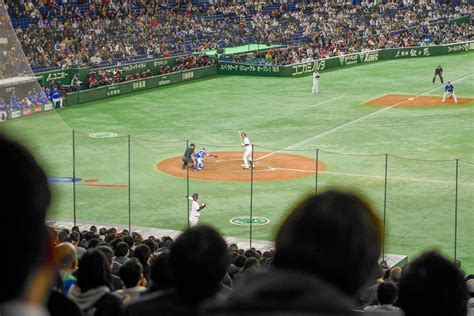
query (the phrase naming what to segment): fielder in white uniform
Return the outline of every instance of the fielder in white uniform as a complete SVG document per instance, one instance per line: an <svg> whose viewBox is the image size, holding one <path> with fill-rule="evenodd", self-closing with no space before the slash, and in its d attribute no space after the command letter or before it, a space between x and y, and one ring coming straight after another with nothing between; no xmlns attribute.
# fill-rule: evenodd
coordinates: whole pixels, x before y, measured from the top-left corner
<svg viewBox="0 0 474 316"><path fill-rule="evenodd" d="M191 196L193 197L186 196L188 199L192 201L191 204L189 214L189 223L191 227L196 226L198 223L201 212L202 209L206 207L206 204L201 203L199 199L199 194L195 193Z"/></svg>
<svg viewBox="0 0 474 316"><path fill-rule="evenodd" d="M315 66L313 74L313 79L312 94L320 93L319 92L319 82L320 76L316 66Z"/></svg>
<svg viewBox="0 0 474 316"><path fill-rule="evenodd" d="M241 136L242 146L244 147L244 151L243 158L244 164L242 165L244 168L245 169L249 169L249 161L251 166L253 167L252 152L252 146L245 132L243 132L239 135Z"/></svg>

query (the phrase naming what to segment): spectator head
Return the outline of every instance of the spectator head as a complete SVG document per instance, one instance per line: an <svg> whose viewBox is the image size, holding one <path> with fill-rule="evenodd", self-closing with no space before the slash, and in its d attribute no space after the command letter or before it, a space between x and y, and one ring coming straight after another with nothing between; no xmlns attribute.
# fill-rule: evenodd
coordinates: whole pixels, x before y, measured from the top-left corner
<svg viewBox="0 0 474 316"><path fill-rule="evenodd" d="M399 267L393 267L391 270L390 268L389 279L392 281L396 283L398 283L400 280L402 272L402 269Z"/></svg>
<svg viewBox="0 0 474 316"><path fill-rule="evenodd" d="M101 229L100 227L99 234L101 236L106 236L107 232L107 229L103 227Z"/></svg>
<svg viewBox="0 0 474 316"><path fill-rule="evenodd" d="M134 251L134 256L139 260L142 265L147 265L151 255L151 252L149 247L143 244L138 246L137 246Z"/></svg>
<svg viewBox="0 0 474 316"><path fill-rule="evenodd" d="M123 238L123 242L126 242L128 244L129 248L129 249L133 247L134 243L134 241L132 237L130 236L126 236Z"/></svg>
<svg viewBox="0 0 474 316"><path fill-rule="evenodd" d="M243 268L247 260L247 257L243 255L239 255L235 258L234 262L234 266L235 265L240 268Z"/></svg>
<svg viewBox="0 0 474 316"><path fill-rule="evenodd" d="M244 256L246 256L248 258L256 258L258 261L260 258L260 257L258 253L258 252L253 249L249 249L244 252Z"/></svg>
<svg viewBox="0 0 474 316"><path fill-rule="evenodd" d="M135 258L131 258L124 263L119 269L119 275L124 284L126 288L136 287L143 276L143 267L141 263Z"/></svg>
<svg viewBox="0 0 474 316"><path fill-rule="evenodd" d="M468 291L469 294L472 299L474 296L474 278L470 279L469 278L466 282L467 287Z"/></svg>
<svg viewBox="0 0 474 316"><path fill-rule="evenodd" d="M229 252L234 252L238 251L238 247L237 244L233 243L234 244L230 244L228 248Z"/></svg>
<svg viewBox="0 0 474 316"><path fill-rule="evenodd" d="M80 241L80 237L81 237L80 233L76 231L72 231L70 235L71 242L77 246Z"/></svg>
<svg viewBox="0 0 474 316"><path fill-rule="evenodd" d="M176 239L171 248L170 255L170 260L172 272L178 294L188 301L193 302L198 302L213 295L219 290L221 282L227 270L228 260L228 254L226 242L212 227L204 226L196 226L188 229Z"/></svg>
<svg viewBox="0 0 474 316"><path fill-rule="evenodd" d="M381 282L378 286L376 295L378 300L380 304L392 304L397 300L398 294L398 289L397 285L393 282L389 281Z"/></svg>
<svg viewBox="0 0 474 316"><path fill-rule="evenodd" d="M72 271L76 269L78 264L78 259L75 246L68 242L64 242L56 246L54 252L55 261L59 269L65 270Z"/></svg>
<svg viewBox="0 0 474 316"><path fill-rule="evenodd" d="M77 286L81 289L82 293L100 286L106 286L110 288L111 280L111 276L110 269L107 263L107 259L104 254L100 251L95 249L89 249L80 260L77 275Z"/></svg>
<svg viewBox="0 0 474 316"><path fill-rule="evenodd" d="M128 255L129 253L129 247L127 243L123 242L120 242L116 245L115 250L115 256L120 257L124 257Z"/></svg>
<svg viewBox="0 0 474 316"><path fill-rule="evenodd" d="M151 286L152 290L162 290L171 288L173 286L173 282L169 260L169 250L165 250L157 255L157 256L153 258L151 266L150 277L152 284Z"/></svg>
<svg viewBox="0 0 474 316"><path fill-rule="evenodd" d="M406 316L417 315L439 315L462 316L466 315L466 311L468 295L465 282L461 272L449 261L436 252L433 251L423 254L418 258L404 267L399 285L399 293L398 304L405 312Z"/></svg>
<svg viewBox="0 0 474 316"><path fill-rule="evenodd" d="M91 249L96 247L97 245L98 244L102 242L102 240L98 238L94 238L90 240L89 239L88 248L89 249Z"/></svg>
<svg viewBox="0 0 474 316"><path fill-rule="evenodd" d="M354 194L332 190L315 196L310 196L298 204L282 225L276 237L276 250L273 263L276 267L305 272L316 276L334 285L349 295L354 295L366 282L377 266L381 245L381 224L379 219L368 204ZM355 273L340 273L346 270L349 265Z"/></svg>
<svg viewBox="0 0 474 316"><path fill-rule="evenodd" d="M69 242L71 241L69 233L67 230L61 230L58 234L58 241L61 243L65 242Z"/></svg>
<svg viewBox="0 0 474 316"><path fill-rule="evenodd" d="M150 249L151 253L153 253L157 251L158 247L157 243L156 243L153 241L148 239L144 241L143 244L147 245Z"/></svg>
<svg viewBox="0 0 474 316"><path fill-rule="evenodd" d="M0 165L9 167L3 168L0 180L0 192L16 203L9 205L8 211L2 211L2 244L7 246L2 253L1 269L4 273L0 294L0 303L20 297L21 294L26 288L28 278L32 276L46 259L47 230L44 224L47 209L50 203L50 192L46 175L34 158L24 147L0 134ZM11 245L11 236L15 236L16 245Z"/></svg>
<svg viewBox="0 0 474 316"><path fill-rule="evenodd" d="M251 268L254 268L258 270L260 268L260 264L258 260L254 257L249 257L245 263L244 267L243 268L244 271Z"/></svg>
<svg viewBox="0 0 474 316"><path fill-rule="evenodd" d="M99 251L105 256L107 260L107 264L110 266L112 265L113 261L114 252L110 246L105 245L101 245L95 248L95 249Z"/></svg>

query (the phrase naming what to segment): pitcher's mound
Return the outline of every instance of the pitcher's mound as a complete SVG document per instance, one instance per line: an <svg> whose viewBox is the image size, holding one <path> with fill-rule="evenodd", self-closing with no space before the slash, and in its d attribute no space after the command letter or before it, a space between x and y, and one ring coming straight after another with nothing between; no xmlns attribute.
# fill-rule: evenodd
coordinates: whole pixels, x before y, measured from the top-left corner
<svg viewBox="0 0 474 316"><path fill-rule="evenodd" d="M474 98L457 98L458 103L455 103L453 97L446 98L446 102L441 102L442 96L437 97L433 96L421 96L409 95L389 94L382 97L367 102L368 105L377 106L389 106L410 107L433 106L450 106L461 105L473 102L474 104Z"/></svg>
<svg viewBox="0 0 474 316"><path fill-rule="evenodd" d="M286 179L299 178L314 175L316 171L316 160L306 157L288 154L261 152L254 152L255 165L254 170L254 181L269 181ZM236 181L249 182L251 178L251 170L242 168L243 160L243 152L212 152L212 154L217 154L219 157L207 157L205 160L205 166L203 170L195 172L189 167L189 177L193 179L227 181ZM188 172L182 169L182 161L181 156L177 156L161 161L156 166L158 171L178 177L186 178ZM323 163L318 162L318 171L322 171L325 167Z"/></svg>

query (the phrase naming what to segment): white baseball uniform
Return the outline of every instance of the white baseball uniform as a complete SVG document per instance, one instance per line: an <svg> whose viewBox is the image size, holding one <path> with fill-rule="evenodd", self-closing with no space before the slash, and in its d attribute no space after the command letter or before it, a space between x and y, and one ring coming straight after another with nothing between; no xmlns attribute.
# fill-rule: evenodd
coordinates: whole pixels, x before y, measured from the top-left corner
<svg viewBox="0 0 474 316"><path fill-rule="evenodd" d="M200 204L198 201L194 201L192 197L187 197L192 201L191 203L189 215L189 222L191 227L196 226L198 223L200 215Z"/></svg>
<svg viewBox="0 0 474 316"><path fill-rule="evenodd" d="M313 94L318 93L319 93L319 79L320 77L319 72L313 72L313 81L312 92Z"/></svg>
<svg viewBox="0 0 474 316"><path fill-rule="evenodd" d="M252 156L252 146L248 138L249 137L244 137L244 139L242 140L244 148L244 152L243 157L244 163L243 167L246 169L250 168L249 167L249 161L251 165L253 165Z"/></svg>

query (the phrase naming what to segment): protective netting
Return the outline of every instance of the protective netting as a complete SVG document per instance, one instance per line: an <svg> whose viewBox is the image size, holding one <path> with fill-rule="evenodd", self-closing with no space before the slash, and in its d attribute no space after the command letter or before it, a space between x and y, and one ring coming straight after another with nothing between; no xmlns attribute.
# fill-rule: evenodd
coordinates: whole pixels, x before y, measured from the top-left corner
<svg viewBox="0 0 474 316"><path fill-rule="evenodd" d="M294 205L305 196L333 188L355 191L366 197L384 223L384 253L414 254L426 249L438 248L447 255L465 260L472 260L469 245L473 243L471 229L473 220L472 203L474 196L474 163L460 160L419 160L385 154L365 155L339 153L316 149L279 149L254 145L252 155L254 168L244 169L243 148L234 144L215 144L208 141L178 140L165 140L108 133L89 133L74 132L57 135L59 143L67 143L65 139L71 137L70 145L51 149L51 155L39 159L53 162L50 170L54 171L53 183L59 183L53 187L59 199L55 199L54 207L58 216L81 222L137 227L155 227L163 229L184 230L190 223L189 210L192 202L185 197L198 192L200 203L207 205L200 213L199 222L213 225L226 236L239 237L250 241L271 239ZM188 166L183 165L183 155L194 144L194 161L190 160ZM72 161L63 158L53 157L56 152L71 152ZM195 154L205 153L200 164Z"/></svg>
<svg viewBox="0 0 474 316"><path fill-rule="evenodd" d="M33 72L18 40L17 34L12 26L8 12L3 0L0 0L0 120L4 120L8 118L13 118L38 112L51 109L50 98L49 100L50 92L48 89L43 90L39 84Z"/></svg>

